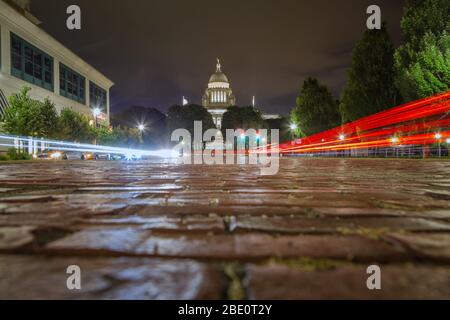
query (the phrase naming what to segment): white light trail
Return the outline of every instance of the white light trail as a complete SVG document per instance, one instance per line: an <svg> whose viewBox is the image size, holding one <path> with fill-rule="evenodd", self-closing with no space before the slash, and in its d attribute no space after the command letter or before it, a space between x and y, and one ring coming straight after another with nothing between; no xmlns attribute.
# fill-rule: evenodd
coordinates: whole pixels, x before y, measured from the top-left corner
<svg viewBox="0 0 450 320"><path fill-rule="evenodd" d="M0 139L10 143L1 143L0 147L17 147L22 143L25 149L30 142L34 149L37 143L38 148L42 149L41 145L45 145L44 149L52 151L79 152L101 154L109 154L124 155L127 159L138 158L142 158L143 156L167 158L170 158L174 156L172 150L155 150L155 151L135 149L113 147L88 144L75 143L45 139L24 137L5 135L0 135Z"/></svg>

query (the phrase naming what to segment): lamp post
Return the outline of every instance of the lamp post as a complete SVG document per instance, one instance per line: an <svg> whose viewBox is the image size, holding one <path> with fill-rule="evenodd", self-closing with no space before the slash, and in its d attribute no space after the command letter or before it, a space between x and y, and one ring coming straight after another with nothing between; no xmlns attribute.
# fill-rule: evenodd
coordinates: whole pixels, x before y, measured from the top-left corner
<svg viewBox="0 0 450 320"><path fill-rule="evenodd" d="M100 108L94 108L92 111L95 121L95 129L99 128L98 127L98 117L101 113L101 112ZM93 144L97 145L97 137L95 138L95 143ZM97 136L97 134L95 135Z"/></svg>
<svg viewBox="0 0 450 320"><path fill-rule="evenodd" d="M438 142L438 154L440 158L441 156L441 144L442 134L438 133L437 134L436 132L435 137Z"/></svg>
<svg viewBox="0 0 450 320"><path fill-rule="evenodd" d="M142 139L141 143L143 143L143 135L146 128L147 127L143 124L139 124L137 127L139 131L141 136L141 141Z"/></svg>
<svg viewBox="0 0 450 320"><path fill-rule="evenodd" d="M95 120L95 128L99 127L98 126L98 117L101 113L101 112L100 108L94 108L93 111L92 110Z"/></svg>
<svg viewBox="0 0 450 320"><path fill-rule="evenodd" d="M338 136L340 137L338 137L341 142L342 143L346 138L346 136L342 133ZM345 153L346 153L344 149L342 152L342 153L345 158Z"/></svg>
<svg viewBox="0 0 450 320"><path fill-rule="evenodd" d="M289 128L291 132L291 136L294 140L297 136L297 132L296 132L298 129L298 125L296 123L292 122L289 126ZM293 153L292 154L293 156Z"/></svg>
<svg viewBox="0 0 450 320"><path fill-rule="evenodd" d="M397 145L399 144L400 140L397 136L395 136L391 138L391 142L392 144L394 149L394 153L395 157L398 157L398 152Z"/></svg>

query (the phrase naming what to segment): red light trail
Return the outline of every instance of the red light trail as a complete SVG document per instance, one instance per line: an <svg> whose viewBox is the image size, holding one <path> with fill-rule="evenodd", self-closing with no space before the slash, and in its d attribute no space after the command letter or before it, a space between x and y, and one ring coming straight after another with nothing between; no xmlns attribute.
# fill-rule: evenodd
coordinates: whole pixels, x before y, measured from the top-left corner
<svg viewBox="0 0 450 320"><path fill-rule="evenodd" d="M277 151L283 154L309 154L360 149L381 148L398 146L429 145L446 141L450 136L450 91L445 93L405 104L358 120L312 136L279 145L269 145L267 150L257 150L256 153Z"/></svg>

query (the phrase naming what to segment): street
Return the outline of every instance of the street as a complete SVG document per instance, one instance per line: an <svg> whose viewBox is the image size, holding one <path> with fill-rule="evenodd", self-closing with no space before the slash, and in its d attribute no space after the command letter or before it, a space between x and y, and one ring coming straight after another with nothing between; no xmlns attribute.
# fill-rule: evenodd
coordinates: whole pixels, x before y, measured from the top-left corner
<svg viewBox="0 0 450 320"><path fill-rule="evenodd" d="M40 161L0 164L0 299L314 299L450 299L450 160L353 159L316 159L282 158L278 175L261 177L258 166L236 166L178 165L172 162ZM382 290L369 290L366 283L370 264L380 266L382 274ZM81 290L68 290L66 268L75 264L81 268Z"/></svg>

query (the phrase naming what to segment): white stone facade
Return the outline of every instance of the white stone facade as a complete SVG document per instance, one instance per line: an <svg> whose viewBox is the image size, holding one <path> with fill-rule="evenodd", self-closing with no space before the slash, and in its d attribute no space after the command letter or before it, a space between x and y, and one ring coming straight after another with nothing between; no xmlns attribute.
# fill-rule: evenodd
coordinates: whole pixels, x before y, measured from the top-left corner
<svg viewBox="0 0 450 320"><path fill-rule="evenodd" d="M106 91L106 101L102 107L102 113L98 120L103 125L108 126L110 117L110 105L109 92L114 83L99 72L32 22L33 19L26 18L23 14L5 2L0 0L0 39L1 57L0 80L0 89L6 97L18 92L22 87L26 86L31 88L30 94L33 99L42 100L48 98L55 103L56 107L59 112L66 108L70 108L80 113L93 117L92 111L96 106L91 105L90 96L90 87L91 83ZM19 37L31 45L44 53L53 59L52 68L52 75L53 89L45 88L25 80L13 74L12 61L12 35ZM84 84L84 99L79 99L82 101L76 101L61 95L60 88L60 64L62 64L75 72L85 79ZM60 27L64 28L65 24Z"/></svg>

